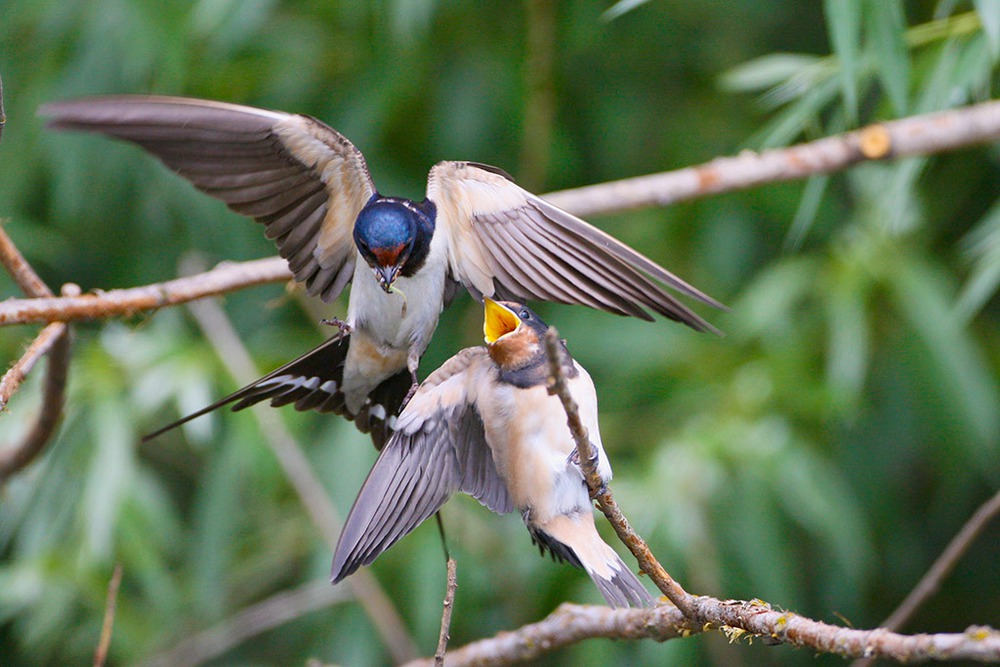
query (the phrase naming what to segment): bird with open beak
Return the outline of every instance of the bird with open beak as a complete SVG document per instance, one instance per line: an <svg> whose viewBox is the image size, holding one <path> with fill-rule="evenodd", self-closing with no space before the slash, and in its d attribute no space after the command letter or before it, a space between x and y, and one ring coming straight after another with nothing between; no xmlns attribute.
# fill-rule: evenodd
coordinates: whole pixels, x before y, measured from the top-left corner
<svg viewBox="0 0 1000 667"><path fill-rule="evenodd" d="M397 419L396 428L362 487L345 524L334 555L331 580L337 583L376 557L434 513L456 492L468 493L494 512L503 514L518 508L533 540L544 551L586 571L610 606L649 605L653 600L635 575L597 533L592 504L561 401L547 392L548 364L543 339L548 326L522 304L485 299L484 332L487 346L462 350L426 379ZM563 344L564 373L597 455L597 469L603 481L611 480L612 472L600 440L595 387L586 371L570 357Z"/></svg>
<svg viewBox="0 0 1000 667"><path fill-rule="evenodd" d="M717 331L668 292L669 288L716 307L720 304L650 260L587 223L520 188L500 169L470 162L440 162L430 170L424 201L384 196L376 190L362 153L343 135L311 117L204 100L155 96L110 96L47 104L39 112L50 118L49 127L98 132L138 144L203 191L263 224L298 281L305 283L307 293L333 302L349 282L353 284L346 321L337 334L310 352L218 402L162 429L158 433L231 402L236 410L262 400L345 415L382 445L400 405L416 387L418 363L436 328L441 311L463 287L481 302L483 297L532 299L582 305L622 315L651 319L650 310L701 331Z"/></svg>

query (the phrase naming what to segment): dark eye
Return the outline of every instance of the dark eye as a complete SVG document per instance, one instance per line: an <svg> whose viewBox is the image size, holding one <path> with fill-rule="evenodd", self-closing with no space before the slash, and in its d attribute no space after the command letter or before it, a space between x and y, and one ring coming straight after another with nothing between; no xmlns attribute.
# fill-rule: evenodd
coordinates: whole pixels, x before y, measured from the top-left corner
<svg viewBox="0 0 1000 667"><path fill-rule="evenodd" d="M522 309L519 314L519 318L523 320L530 320L531 316L530 312L526 309Z"/></svg>

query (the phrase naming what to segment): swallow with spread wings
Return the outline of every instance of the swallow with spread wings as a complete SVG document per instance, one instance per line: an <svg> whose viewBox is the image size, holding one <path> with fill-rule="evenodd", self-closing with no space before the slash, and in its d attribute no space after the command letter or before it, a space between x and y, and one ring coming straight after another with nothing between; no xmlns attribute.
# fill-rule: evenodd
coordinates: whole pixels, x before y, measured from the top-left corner
<svg viewBox="0 0 1000 667"><path fill-rule="evenodd" d="M108 96L53 103L40 108L50 127L100 133L138 144L201 190L263 224L296 279L305 284L307 293L330 303L352 282L347 318L339 333L303 356L204 409L166 427L150 437L230 402L235 410L269 398L274 406L293 403L298 410L332 411L351 419L381 447L390 432L395 414L416 388L418 363L436 329L440 314L463 286L480 303L484 297L579 304L617 314L652 320L649 310L702 331L717 331L669 292L669 288L715 307L723 306L652 261L584 221L521 188L502 170L471 162L444 161L430 169L424 201L384 196L376 190L362 153L340 133L311 117L205 100L151 96Z"/></svg>

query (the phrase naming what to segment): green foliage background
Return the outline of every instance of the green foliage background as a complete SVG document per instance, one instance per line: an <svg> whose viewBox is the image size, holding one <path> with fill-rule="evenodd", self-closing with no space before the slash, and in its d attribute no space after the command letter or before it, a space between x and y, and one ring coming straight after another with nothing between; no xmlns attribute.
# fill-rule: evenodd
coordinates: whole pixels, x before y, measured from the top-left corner
<svg viewBox="0 0 1000 667"><path fill-rule="evenodd" d="M0 214L9 233L51 286L74 282L89 291L169 280L192 249L210 263L273 254L258 227L197 192L140 151L105 139L44 132L34 110L45 101L114 91L181 94L313 114L348 135L365 153L381 192L421 197L427 168L440 159L468 159L502 166L536 193L676 168L747 149L784 145L879 121L996 97L1000 3L869 1L714 3L668 0L610 5L592 0L501 3L166 0L3 0L0 59L8 120L0 150ZM723 338L696 334L673 324L630 321L578 308L541 307L595 378L618 500L670 572L695 593L764 600L818 619L871 628L888 615L976 507L1000 487L1000 304L1000 174L996 144L940 156L864 165L841 174L593 220L733 308L729 313L702 312L728 334ZM116 561L125 569L110 655L114 664L140 663L270 595L327 577L330 555L248 414L221 413L146 445L137 436L236 388L186 310L175 309L121 321L81 324L77 329L66 419L45 457L0 489L0 665L86 664L97 645L108 579ZM463 497L443 512L460 573L452 646L540 619L562 601L599 602L586 575L538 557L518 516L498 517ZM350 600L292 620L225 653L211 664L383 663L389 655L358 605ZM228 296L223 303L262 370L273 368L322 340L316 314L345 314L345 303L321 310L272 285ZM424 655L436 645L445 567L431 522L394 547L371 568L399 609ZM814 654L785 647L730 646L718 635L660 644L593 640L547 657L543 664L817 664ZM959 631L973 623L1000 625L1000 526L984 534L908 631ZM375 456L365 438L336 418L281 411L343 515ZM465 297L447 313L423 365L424 373L481 337L481 312ZM33 377L0 420L3 444L17 441L37 407L40 383ZM15 360L36 328L0 330L2 358ZM5 275L2 295L18 295Z"/></svg>

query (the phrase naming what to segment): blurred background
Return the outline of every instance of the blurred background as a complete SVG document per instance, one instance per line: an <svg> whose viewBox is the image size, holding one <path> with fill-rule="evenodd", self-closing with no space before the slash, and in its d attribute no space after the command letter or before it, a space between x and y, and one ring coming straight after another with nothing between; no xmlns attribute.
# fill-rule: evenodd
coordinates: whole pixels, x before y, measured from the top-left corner
<svg viewBox="0 0 1000 667"><path fill-rule="evenodd" d="M428 167L442 159L467 159L501 166L536 193L679 168L749 149L783 146L884 120L987 100L997 94L1000 10L996 2L863 1L712 3L689 0L456 3L431 0L325 1L3 0L0 63L8 122L0 146L0 219L21 250L53 289L71 281L88 290L138 286L172 278L194 253L205 266L274 254L260 227L203 195L140 150L103 138L45 131L34 110L44 102L105 92L180 94L311 114L341 131L365 153L380 192L422 198ZM691 592L727 598L758 598L816 619L863 628L876 626L898 604L979 504L1000 489L1000 157L996 144L937 156L858 166L844 173L592 220L731 307L729 313L698 309L727 336L702 335L665 321L650 324L573 307L539 306L594 377L601 402L602 437L616 473L611 489L665 566ZM43 457L0 488L0 665L83 664L93 659L113 567L123 567L109 662L184 664L383 664L399 656L347 588L326 586L332 550L285 475L252 411L214 414L144 445L139 436L240 387L188 308L76 325L68 407L60 430ZM451 647L539 620L563 601L598 603L601 597L584 573L539 557L518 515L498 517L464 496L443 509L459 581ZM218 299L261 372L272 369L323 340L319 317L346 314L346 299L327 307L274 284ZM436 528L428 521L369 568L421 655L434 652L445 585L444 562ZM592 640L545 657L539 664L843 664L840 658L709 635L665 643ZM992 525L905 631L959 631L976 622L1000 625L1000 526ZM368 440L340 418L275 410L343 517L376 455ZM448 311L422 364L424 375L460 348L481 342L481 310L465 295ZM38 408L42 373L37 370L0 419L0 443L16 443ZM39 327L0 329L3 364L16 360ZM247 608L263 603L264 626L247 630ZM0 295L21 296L5 274Z"/></svg>

